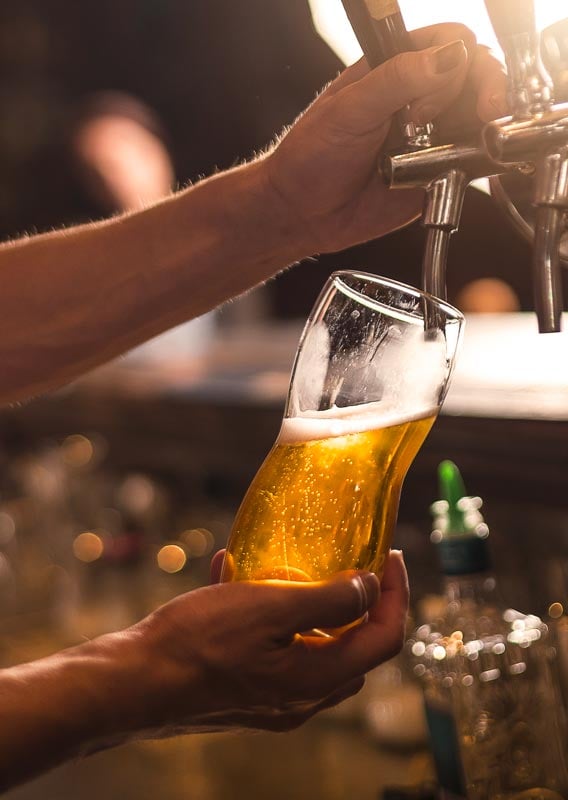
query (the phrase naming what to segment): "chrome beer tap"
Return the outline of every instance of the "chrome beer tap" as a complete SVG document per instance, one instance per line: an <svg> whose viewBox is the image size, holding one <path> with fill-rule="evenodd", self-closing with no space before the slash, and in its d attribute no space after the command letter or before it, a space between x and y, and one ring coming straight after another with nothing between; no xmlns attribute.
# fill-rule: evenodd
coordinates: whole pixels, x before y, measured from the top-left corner
<svg viewBox="0 0 568 800"><path fill-rule="evenodd" d="M534 171L533 203L536 209L533 263L533 276L535 292L535 307L541 332L555 332L560 330L562 309L561 286L560 243L565 230L568 207L568 104L554 104L554 86L542 63L540 55L540 38L536 31L533 0L485 0L496 33L505 52L508 69L512 117L489 124L484 131L484 144L487 152L501 164Z"/></svg>
<svg viewBox="0 0 568 800"><path fill-rule="evenodd" d="M540 332L560 331L562 307L561 288L561 243L568 223L568 104L554 104L554 84L543 65L540 55L540 37L536 30L534 0L486 0L486 6L496 33L505 53L509 80L509 96L512 115L488 124L479 136L459 142L434 146L424 139L420 147L405 146L383 158L380 167L384 179L391 188L423 187L426 191L423 223L428 231L423 263L423 285L426 290L440 297L445 297L445 280L450 238L459 226L465 191L470 182L481 177L501 176L507 173L529 176L532 184L534 247L533 272L535 292L535 305ZM529 227L520 217L502 185L493 177L492 184L500 201L516 214L525 230ZM376 0L356 0L369 8ZM355 29L362 44L364 40Z"/></svg>

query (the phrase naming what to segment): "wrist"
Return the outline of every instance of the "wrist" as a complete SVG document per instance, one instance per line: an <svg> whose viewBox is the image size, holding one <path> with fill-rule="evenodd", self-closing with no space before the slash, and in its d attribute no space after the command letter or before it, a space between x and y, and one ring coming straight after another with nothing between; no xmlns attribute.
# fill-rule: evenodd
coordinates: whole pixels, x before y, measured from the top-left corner
<svg viewBox="0 0 568 800"><path fill-rule="evenodd" d="M271 242L277 261L284 266L301 260L314 254L305 224L293 206L281 192L272 177L272 162L273 154L269 153L248 165L250 172L248 176L252 189L253 215L263 227L267 241Z"/></svg>
<svg viewBox="0 0 568 800"><path fill-rule="evenodd" d="M125 742L143 722L144 661L135 631L126 631L122 634L113 634L39 660L0 671L0 791L53 767L67 760Z"/></svg>
<svg viewBox="0 0 568 800"><path fill-rule="evenodd" d="M173 281L178 296L184 297L184 288L200 306L201 313L265 281L284 268L311 254L305 244L301 229L290 208L271 183L267 156L206 179L170 199L161 207L170 209L163 217L163 225L158 228L159 238L151 247L159 251L157 263L174 264Z"/></svg>
<svg viewBox="0 0 568 800"><path fill-rule="evenodd" d="M145 724L143 698L147 689L145 656L135 628L103 636L86 643L25 666L30 668L30 685L32 692L39 696L44 692L50 697L50 706L46 715L49 727L58 731L60 736L59 749L64 759L85 755L125 743Z"/></svg>
<svg viewBox="0 0 568 800"><path fill-rule="evenodd" d="M291 205L281 194L271 178L271 155L266 155L207 180L200 184L204 191L199 200L215 229L221 232L226 249L230 248L233 260L251 260L262 268L267 266L269 274L311 254L304 240L304 233ZM207 190L221 201L213 207L206 199Z"/></svg>
<svg viewBox="0 0 568 800"><path fill-rule="evenodd" d="M152 703L151 663L145 650L142 638L136 627L106 635L68 651L68 666L70 678L80 691L82 704L79 710L77 735L78 749L77 755L85 755L122 744L139 735L150 726L148 711Z"/></svg>

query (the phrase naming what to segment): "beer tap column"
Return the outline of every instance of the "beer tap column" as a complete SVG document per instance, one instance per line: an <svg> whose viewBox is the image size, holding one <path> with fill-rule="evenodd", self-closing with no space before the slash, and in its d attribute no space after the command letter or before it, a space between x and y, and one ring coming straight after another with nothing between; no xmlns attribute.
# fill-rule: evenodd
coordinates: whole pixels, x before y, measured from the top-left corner
<svg viewBox="0 0 568 800"><path fill-rule="evenodd" d="M423 221L428 233L423 263L423 285L427 292L445 298L445 277L450 237L458 229L466 186L474 179L498 175L510 171L518 171L535 176L536 231L533 264L536 308L540 332L560 331L562 310L560 244L568 222L568 104L553 104L554 86L540 58L540 37L536 30L534 0L485 0L489 15L506 55L509 78L509 91L512 116L489 123L481 135L452 144L434 145L432 125L416 134L406 117L402 117L403 147L383 157L380 171L389 188L426 188L426 199ZM376 66L397 52L410 49L409 40L397 4L391 0L342 0L371 66Z"/></svg>
<svg viewBox="0 0 568 800"><path fill-rule="evenodd" d="M486 0L486 6L494 28L505 53L509 77L510 101L513 113L512 120L498 121L486 128L485 143L490 155L502 163L524 160L535 164L535 179L536 233L533 257L533 271L535 303L540 332L558 332L561 327L562 299L561 287L560 240L565 226L568 207L568 107L553 106L553 86L540 57L540 38L536 30L534 0Z"/></svg>
<svg viewBox="0 0 568 800"><path fill-rule="evenodd" d="M469 180L465 171L457 165L449 171L443 166L427 181L419 184L427 189L422 223L428 230L422 268L422 283L425 291L444 300L446 296L446 275L447 259L451 235L458 229L465 193ZM374 68L399 53L414 49L403 20L397 0L342 0L345 10L370 66ZM399 114L399 126L403 135L403 147L406 154L433 149L434 126L430 123L418 125L409 120L405 110Z"/></svg>

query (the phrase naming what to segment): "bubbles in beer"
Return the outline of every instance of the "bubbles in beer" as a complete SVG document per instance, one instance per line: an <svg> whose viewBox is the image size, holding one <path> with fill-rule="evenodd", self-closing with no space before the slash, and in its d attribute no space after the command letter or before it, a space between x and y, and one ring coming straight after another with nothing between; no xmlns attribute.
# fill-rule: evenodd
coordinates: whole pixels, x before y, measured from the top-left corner
<svg viewBox="0 0 568 800"><path fill-rule="evenodd" d="M386 414L381 404L371 404L347 410L333 409L306 417L284 420L280 436L251 485L237 515L229 544L234 569L231 580L253 579L319 580L346 569L370 569L380 573L391 541L402 483L407 470L433 423L435 414L433 409L409 420Z"/></svg>

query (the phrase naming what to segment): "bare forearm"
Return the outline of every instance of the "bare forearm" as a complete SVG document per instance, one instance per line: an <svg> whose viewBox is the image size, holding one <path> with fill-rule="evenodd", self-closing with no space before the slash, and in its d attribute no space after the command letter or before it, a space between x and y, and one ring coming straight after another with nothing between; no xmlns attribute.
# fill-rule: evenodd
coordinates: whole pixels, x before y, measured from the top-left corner
<svg viewBox="0 0 568 800"><path fill-rule="evenodd" d="M138 715L143 713L142 703L132 699L134 685L143 687L144 664L138 653L136 643L128 640L135 634L128 632L108 636L35 662L0 671L0 792L16 784L29 779L68 760L126 741L140 725Z"/></svg>
<svg viewBox="0 0 568 800"><path fill-rule="evenodd" d="M90 225L5 244L0 249L2 333L0 337L0 357L3 379L0 386L0 403L14 402L56 387L178 323L198 315L266 279L305 253L287 232L275 200L266 185L261 163L255 163L210 179L141 212Z"/></svg>

